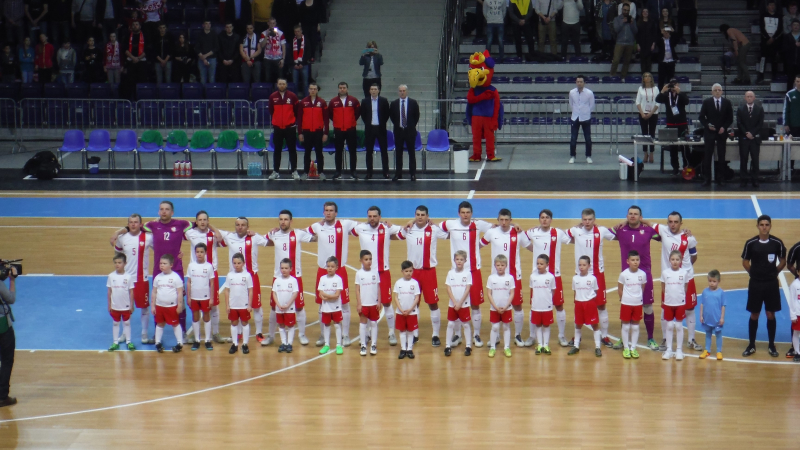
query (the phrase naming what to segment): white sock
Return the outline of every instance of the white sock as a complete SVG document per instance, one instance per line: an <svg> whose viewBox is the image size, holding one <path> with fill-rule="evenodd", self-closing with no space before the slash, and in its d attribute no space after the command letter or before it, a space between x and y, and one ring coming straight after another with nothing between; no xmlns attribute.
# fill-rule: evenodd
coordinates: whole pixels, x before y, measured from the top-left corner
<svg viewBox="0 0 800 450"><path fill-rule="evenodd" d="M488 344L490 349L491 348L495 348L496 342L498 338L500 324L499 322L497 323L493 323L491 326L490 336Z"/></svg>
<svg viewBox="0 0 800 450"><path fill-rule="evenodd" d="M336 336L336 342L337 346L341 346L342 344L342 327L340 323L334 323L334 327Z"/></svg>
<svg viewBox="0 0 800 450"><path fill-rule="evenodd" d="M250 327L249 323L247 323L242 326L242 345L247 345L249 340L250 334Z"/></svg>
<svg viewBox="0 0 800 450"><path fill-rule="evenodd" d="M253 316L255 324L256 334L263 334L263 308L253 308ZM272 316L275 314L271 314L269 321L270 321L270 327L272 324ZM271 329L272 334L270 336L274 337L274 328Z"/></svg>
<svg viewBox="0 0 800 450"><path fill-rule="evenodd" d="M307 319L306 314L306 310L302 309L296 313L297 324L298 334L301 336L305 336L306 324Z"/></svg>
<svg viewBox="0 0 800 450"><path fill-rule="evenodd" d="M471 347L472 343L472 337L470 323L468 322L461 322L462 324L464 335L465 340L465 344L467 347ZM458 332L459 328L460 327L455 327L454 331Z"/></svg>
<svg viewBox="0 0 800 450"><path fill-rule="evenodd" d="M535 331L530 335L535 336L539 346L542 346L547 344L543 344L543 328L545 327L538 326L531 324L535 329Z"/></svg>
<svg viewBox="0 0 800 450"><path fill-rule="evenodd" d="M695 310L687 311L686 312L687 329L688 331L687 342L691 342L695 340L696 323L696 319Z"/></svg>
<svg viewBox="0 0 800 450"><path fill-rule="evenodd" d="M182 327L181 332L182 330L182 335L188 335L188 331L184 331L186 330L190 330L192 329L193 319L193 315L191 310L187 308L186 321L185 328Z"/></svg>
<svg viewBox="0 0 800 450"><path fill-rule="evenodd" d="M182 330L180 326L177 326L173 327L174 334L179 345L183 345L183 335Z"/></svg>
<svg viewBox="0 0 800 450"><path fill-rule="evenodd" d="M196 342L200 342L200 325L199 321L197 322L192 321L192 329L195 339Z"/></svg>
<svg viewBox="0 0 800 450"><path fill-rule="evenodd" d="M287 344L286 340L287 336L286 334L286 330L284 327L280 327L279 330L279 332L282 346Z"/></svg>
<svg viewBox="0 0 800 450"><path fill-rule="evenodd" d="M113 336L113 342L116 343L117 341L118 335L119 337L120 322L112 321L113 325L112 324Z"/></svg>
<svg viewBox="0 0 800 450"><path fill-rule="evenodd" d="M792 343L796 354L800 354L800 330L793 330L792 337Z"/></svg>
<svg viewBox="0 0 800 450"><path fill-rule="evenodd" d="M438 338L441 324L441 309L431 310L432 336Z"/></svg>
<svg viewBox="0 0 800 450"><path fill-rule="evenodd" d="M640 325L637 323L630 325L631 333L630 344L630 348L633 349L638 345L638 341L640 329Z"/></svg>
<svg viewBox="0 0 800 450"><path fill-rule="evenodd" d="M581 339L581 326L576 325L575 327L574 336L574 346L575 348L579 348Z"/></svg>
<svg viewBox="0 0 800 450"><path fill-rule="evenodd" d="M410 351L414 349L414 337L412 332L410 331L406 331L407 336L406 337L406 346L408 346L408 351Z"/></svg>
<svg viewBox="0 0 800 450"><path fill-rule="evenodd" d="M677 351L682 351L682 347L684 334L684 329L681 322L674 322L673 321L676 332L676 343Z"/></svg>
<svg viewBox="0 0 800 450"><path fill-rule="evenodd" d="M600 348L601 344L601 332L599 329L593 332L594 335L595 345L596 348Z"/></svg>
<svg viewBox="0 0 800 450"><path fill-rule="evenodd" d="M400 338L401 350L405 351L406 349L407 351L407 340L408 342L407 334L405 331L401 331L400 334ZM411 340L412 340L413 343L413 337Z"/></svg>
<svg viewBox="0 0 800 450"><path fill-rule="evenodd" d="M622 339L623 343L624 349L631 350L630 341L630 333L631 327L629 322L623 322L621 328Z"/></svg>
<svg viewBox="0 0 800 450"><path fill-rule="evenodd" d="M395 333L395 314L393 308L389 305L383 305L384 309L384 316L386 319L389 330L389 336L393 336Z"/></svg>
<svg viewBox="0 0 800 450"><path fill-rule="evenodd" d="M205 341L207 342L211 342L211 339L213 327L213 318L208 321L209 322L204 322L205 337ZM218 323L217 326L218 328Z"/></svg>
<svg viewBox="0 0 800 450"><path fill-rule="evenodd" d="M522 336L523 325L524 319L524 314L522 310L516 310L514 309L512 313L513 319L514 324L515 336Z"/></svg>
<svg viewBox="0 0 800 450"><path fill-rule="evenodd" d="M480 309L473 309L471 316L473 324L473 330L474 336L480 336L481 323L482 319L481 313Z"/></svg>
<svg viewBox="0 0 800 450"><path fill-rule="evenodd" d="M243 325L241 321L240 321L238 326L237 327L237 333L240 337L243 333Z"/></svg>
<svg viewBox="0 0 800 450"><path fill-rule="evenodd" d="M275 333L276 328L278 328L277 321L277 314L275 310L270 309L268 320L268 331L267 336L274 339ZM257 332L258 334L258 319L256 316ZM263 322L263 312L261 319Z"/></svg>
<svg viewBox="0 0 800 450"><path fill-rule="evenodd" d="M292 345L296 326L291 326L293 327L289 327L286 331L287 337L287 345Z"/></svg>
<svg viewBox="0 0 800 450"><path fill-rule="evenodd" d="M529 316L528 315L529 335L530 337L538 336L536 333L537 326L532 323L531 322L532 315L533 311L531 309ZM544 345L539 342L538 345Z"/></svg>
<svg viewBox="0 0 800 450"><path fill-rule="evenodd" d="M150 310L149 308L142 308L141 311L141 332L143 337L147 337L148 335L149 316Z"/></svg>
<svg viewBox="0 0 800 450"><path fill-rule="evenodd" d="M673 350L673 346L672 344L674 329L673 325L674 323L673 321L669 321L668 323L667 321L666 336L666 340L667 352L671 352Z"/></svg>
<svg viewBox="0 0 800 450"><path fill-rule="evenodd" d="M130 320L123 322L123 333L125 337L126 341L126 343L130 343L131 341L131 327Z"/></svg>
<svg viewBox="0 0 800 450"><path fill-rule="evenodd" d="M238 345L239 343L238 335L239 335L238 329L238 325L232 325L230 326L231 330L231 337L233 345Z"/></svg>
<svg viewBox="0 0 800 450"><path fill-rule="evenodd" d="M602 338L606 338L608 335L609 319L609 315L607 309L603 309L598 311L599 320L601 335Z"/></svg>
<svg viewBox="0 0 800 450"><path fill-rule="evenodd" d="M566 311L562 310L560 311L556 310L556 315L558 330L558 338L565 338L566 315Z"/></svg>
<svg viewBox="0 0 800 450"><path fill-rule="evenodd" d="M447 348L451 347L451 344L453 336L454 331L455 323L454 321L448 321L446 333L445 347Z"/></svg>
<svg viewBox="0 0 800 450"><path fill-rule="evenodd" d="M348 303L342 306L342 310L343 320L340 326L342 328L342 332L343 336L349 337L349 333L351 322L351 311L350 304Z"/></svg>
<svg viewBox="0 0 800 450"><path fill-rule="evenodd" d="M155 338L156 344L157 344L161 343L163 334L163 328L161 327L156 326L155 334Z"/></svg>
<svg viewBox="0 0 800 450"><path fill-rule="evenodd" d="M220 315L218 306L211 306L210 317L211 334L217 334L220 332L219 329Z"/></svg>
<svg viewBox="0 0 800 450"><path fill-rule="evenodd" d="M378 322L376 321L370 321L369 324L371 332L371 345L373 345L377 346L378 332Z"/></svg>
<svg viewBox="0 0 800 450"><path fill-rule="evenodd" d="M323 335L325 346L330 346L330 325L326 325L322 324L323 334Z"/></svg>
<svg viewBox="0 0 800 450"><path fill-rule="evenodd" d="M511 328L509 323L503 323L502 326L503 330L504 348L506 349L510 348L511 336Z"/></svg>
<svg viewBox="0 0 800 450"><path fill-rule="evenodd" d="M668 340L670 339L667 336L667 329L668 327L667 322L664 318L664 312L662 308L661 319L661 325L662 335L663 339Z"/></svg>
<svg viewBox="0 0 800 450"><path fill-rule="evenodd" d="M318 311L318 322L320 326L320 337L323 338L323 331L325 326L322 321L322 315L321 311Z"/></svg>
<svg viewBox="0 0 800 450"><path fill-rule="evenodd" d="M543 326L542 334L543 344L541 344L541 345L550 347L549 346L549 342L551 330L550 332L550 326Z"/></svg>
<svg viewBox="0 0 800 450"><path fill-rule="evenodd" d="M359 331L361 346L366 346L367 340L367 324L365 323L360 323L359 326Z"/></svg>

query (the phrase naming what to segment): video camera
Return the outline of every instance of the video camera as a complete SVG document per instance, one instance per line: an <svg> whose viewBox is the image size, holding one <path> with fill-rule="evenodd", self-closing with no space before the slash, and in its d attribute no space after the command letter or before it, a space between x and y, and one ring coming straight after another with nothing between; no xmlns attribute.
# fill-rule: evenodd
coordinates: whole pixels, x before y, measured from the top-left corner
<svg viewBox="0 0 800 450"><path fill-rule="evenodd" d="M22 263L23 259L11 260L4 260L0 259L0 281L4 281L8 278L11 273L11 269L12 267L16 268L17 276L22 275L23 271Z"/></svg>

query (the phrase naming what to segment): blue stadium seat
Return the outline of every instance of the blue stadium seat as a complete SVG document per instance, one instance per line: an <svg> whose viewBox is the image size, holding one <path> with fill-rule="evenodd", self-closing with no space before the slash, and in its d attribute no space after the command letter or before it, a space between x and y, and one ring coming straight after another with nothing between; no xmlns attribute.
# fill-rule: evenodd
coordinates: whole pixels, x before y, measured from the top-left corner
<svg viewBox="0 0 800 450"><path fill-rule="evenodd" d="M788 78L787 79L787 75L777 75L773 81L773 82L786 83Z"/></svg>
<svg viewBox="0 0 800 450"><path fill-rule="evenodd" d="M473 45L485 45L487 41L488 40L484 37L475 37L472 42Z"/></svg>
<svg viewBox="0 0 800 450"><path fill-rule="evenodd" d="M185 109L186 126L190 128L206 128L209 126L208 115L208 103L205 101L184 101Z"/></svg>
<svg viewBox="0 0 800 450"><path fill-rule="evenodd" d="M66 89L62 84L58 83L44 83L44 89L43 94L44 98L66 98Z"/></svg>
<svg viewBox="0 0 800 450"><path fill-rule="evenodd" d="M257 128L265 128L269 127L271 119L268 106L268 102L266 100L264 101L254 102L255 114L255 122L254 126Z"/></svg>
<svg viewBox="0 0 800 450"><path fill-rule="evenodd" d="M679 83L688 83L690 82L690 78L687 76L679 76L677 77L676 77Z"/></svg>
<svg viewBox="0 0 800 450"><path fill-rule="evenodd" d="M63 166L63 158L62 153L67 152L80 152L82 156L82 168L86 167L86 158L85 154L86 150L86 146L84 133L80 130L69 130L65 133L62 145L57 149L62 160L62 168Z"/></svg>
<svg viewBox="0 0 800 450"><path fill-rule="evenodd" d="M573 56L568 59L569 64L570 63L579 64L586 64L590 61L588 57L578 56Z"/></svg>
<svg viewBox="0 0 800 450"><path fill-rule="evenodd" d="M157 86L158 96L158 100L176 100L180 99L181 83L163 83Z"/></svg>
<svg viewBox="0 0 800 450"><path fill-rule="evenodd" d="M458 64L469 64L469 57L463 57L458 60Z"/></svg>
<svg viewBox="0 0 800 450"><path fill-rule="evenodd" d="M555 81L554 77L550 76L539 76L535 77L535 83L538 84L553 84Z"/></svg>
<svg viewBox="0 0 800 450"><path fill-rule="evenodd" d="M270 96L274 89L273 83L252 83L251 89L252 101L255 102L259 100L265 100Z"/></svg>
<svg viewBox="0 0 800 450"><path fill-rule="evenodd" d="M177 2L167 2L167 11L164 17L165 22L169 24L179 24L184 22L184 10L183 6Z"/></svg>
<svg viewBox="0 0 800 450"><path fill-rule="evenodd" d="M511 125L530 125L531 123L531 119L527 117L511 117L509 123Z"/></svg>
<svg viewBox="0 0 800 450"><path fill-rule="evenodd" d="M596 84L600 82L600 78L597 76L586 76L585 81L586 85L587 84L591 83Z"/></svg>
<svg viewBox="0 0 800 450"><path fill-rule="evenodd" d="M287 82L287 90L288 90L296 94L300 100L301 99L304 98L307 94L308 93L304 93L298 92L298 88L296 84L293 82Z"/></svg>
<svg viewBox="0 0 800 450"><path fill-rule="evenodd" d="M137 100L148 99L157 99L156 84L152 83L138 83L136 86L136 96Z"/></svg>
<svg viewBox="0 0 800 450"><path fill-rule="evenodd" d="M188 27L189 31L189 38L191 43L194 44L197 42L197 37L199 37L201 33L203 33L202 23L190 23Z"/></svg>
<svg viewBox="0 0 800 450"><path fill-rule="evenodd" d="M15 82L10 83L0 83L0 98L3 98L15 100L17 99L20 92L20 85Z"/></svg>
<svg viewBox="0 0 800 450"><path fill-rule="evenodd" d="M226 99L227 83L208 83L204 86L205 90L205 99L214 100L221 100Z"/></svg>
<svg viewBox="0 0 800 450"><path fill-rule="evenodd" d="M117 97L113 92L117 86L106 83L91 83L89 87L89 98L96 99L113 99Z"/></svg>
<svg viewBox="0 0 800 450"><path fill-rule="evenodd" d="M219 5L215 4L210 6L206 9L206 18L214 24L219 23Z"/></svg>
<svg viewBox="0 0 800 450"><path fill-rule="evenodd" d="M532 77L528 76L517 76L513 77L512 82L516 84L532 84L533 80Z"/></svg>
<svg viewBox="0 0 800 450"><path fill-rule="evenodd" d="M91 106L92 102L90 100L80 99L75 99L65 102L66 106L67 115L69 122L68 126L84 128L89 127L91 120Z"/></svg>
<svg viewBox="0 0 800 450"><path fill-rule="evenodd" d="M131 128L135 126L136 124L133 106L130 102L116 102L116 117L115 115L116 122L116 127L122 127Z"/></svg>
<svg viewBox="0 0 800 450"><path fill-rule="evenodd" d="M66 93L68 98L88 98L89 94L89 84L82 82L78 82L66 85Z"/></svg>
<svg viewBox="0 0 800 450"><path fill-rule="evenodd" d="M200 100L204 98L203 91L203 85L200 83L182 83L182 98L185 99L196 100Z"/></svg>
<svg viewBox="0 0 800 450"><path fill-rule="evenodd" d="M21 110L20 123L22 127L33 127L38 128L43 126L43 111L44 107L43 102L32 99L26 101L23 99L20 104Z"/></svg>
<svg viewBox="0 0 800 450"><path fill-rule="evenodd" d="M228 83L228 98L231 100L249 100L250 96L250 85L247 83Z"/></svg>
<svg viewBox="0 0 800 450"><path fill-rule="evenodd" d="M504 64L519 64L523 63L523 59L515 56L516 57L505 57L502 62Z"/></svg>
<svg viewBox="0 0 800 450"><path fill-rule="evenodd" d="M176 41L176 43L179 35L184 34L185 38L189 39L187 32L187 27L181 23L171 23L167 25L168 31Z"/></svg>
<svg viewBox="0 0 800 450"><path fill-rule="evenodd" d="M230 101L230 108L233 114L233 125L238 128L252 128L252 110L249 106L249 103Z"/></svg>
<svg viewBox="0 0 800 450"><path fill-rule="evenodd" d="M116 112L114 104L115 102L107 100L91 100L91 107L94 112L94 125L98 127L107 128L112 128L116 127L116 122L115 118Z"/></svg>
<svg viewBox="0 0 800 450"><path fill-rule="evenodd" d="M493 83L498 84L506 84L510 83L510 78L505 76L495 76L493 79Z"/></svg>
<svg viewBox="0 0 800 450"><path fill-rule="evenodd" d="M20 90L20 99L31 98L41 98L43 90L41 83L27 83L21 85Z"/></svg>
<svg viewBox="0 0 800 450"><path fill-rule="evenodd" d="M693 63L695 64L700 62L698 57L692 56L682 56L684 57L680 57L678 62L681 63Z"/></svg>
<svg viewBox="0 0 800 450"><path fill-rule="evenodd" d="M180 128L185 127L185 120L186 116L185 111L185 105L183 101L173 101L171 102L165 102L163 109L163 121L165 126L171 128Z"/></svg>
<svg viewBox="0 0 800 450"><path fill-rule="evenodd" d="M607 84L621 83L622 82L621 77L617 76L603 76L602 79L602 83Z"/></svg>
<svg viewBox="0 0 800 450"><path fill-rule="evenodd" d="M576 77L568 76L559 76L557 79L557 83L560 84L571 84L575 83L575 81ZM537 82L538 84L538 79Z"/></svg>
<svg viewBox="0 0 800 450"><path fill-rule="evenodd" d="M628 75L627 77L626 75L624 82L627 83L632 83L641 84L642 82L642 77L640 76L632 75Z"/></svg>

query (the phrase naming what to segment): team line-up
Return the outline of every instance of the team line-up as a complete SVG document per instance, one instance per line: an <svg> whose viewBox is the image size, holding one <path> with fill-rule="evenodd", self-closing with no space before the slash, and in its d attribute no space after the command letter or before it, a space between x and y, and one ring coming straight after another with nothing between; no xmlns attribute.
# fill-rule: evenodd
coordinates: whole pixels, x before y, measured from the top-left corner
<svg viewBox="0 0 800 450"><path fill-rule="evenodd" d="M174 204L165 200L159 204L159 219L145 224L139 214L130 215L127 226L112 235L115 270L108 277L108 309L113 319L113 352L123 341L132 351L130 317L135 308L141 309L142 344L154 344L163 353L162 337L165 324L172 325L177 342L172 352L181 352L184 343L213 350L212 341L232 344L229 351L249 353L250 320L254 318L257 340L263 346L273 344L276 327L280 334L279 352L291 353L296 328L302 345L308 345L301 260L302 243L317 243L318 267L315 284L321 330L317 344L322 355L331 351L330 330L332 323L336 335L335 352L340 355L350 343L351 301L347 264L349 236L359 237L361 268L355 273L355 303L359 315L360 355L377 354L378 323L382 307L388 326L389 345L397 345L396 329L400 333L400 358L414 358L413 345L419 341L418 316L421 298L430 307L434 347L441 347L436 248L439 239L449 239L453 265L445 280L449 302L444 354L448 356L464 339L466 357L484 344L480 336L482 318L480 306L489 299L491 328L488 356L494 357L502 333L505 357L511 357L511 321L515 324L514 343L519 347L535 347L535 353L549 355L550 324L557 322L559 344L575 356L580 350L582 326L592 327L596 356L602 356L601 346L622 349L623 358L636 360L640 321L644 319L650 349L663 351L662 359L683 360L683 319L687 320L689 350L703 350L695 340L697 295L693 269L697 256L697 239L683 227L680 212L670 213L664 226L643 221L640 207L630 206L625 222L611 229L596 224L593 209L583 209L581 223L565 231L551 226L553 213L545 208L539 215L540 226L524 231L513 223L510 210L500 209L496 224L474 219L470 202L459 204L459 218L432 224L427 207L417 206L414 219L403 226L382 221L380 207L369 207L366 224L339 218L336 202L324 202L322 220L304 229L293 229L291 211L279 211L279 226L263 236L250 230L247 217L237 217L233 233L213 227L205 210L198 212L194 223L173 218ZM781 310L777 276L787 262L784 243L769 234L771 219L764 215L758 219L759 235L746 243L742 258L751 279L748 297L751 342L744 356L755 353L755 335L762 304L766 305L770 355L774 356L775 311ZM619 241L622 267L618 282L623 339L613 344L609 338L603 241ZM707 342L701 358L709 357L712 333L717 339L717 359L722 359L721 333L726 307L718 270L708 274L708 288L703 291L700 317ZM566 315L560 261L562 244L575 244L576 275L572 281L575 303L573 340L566 342ZM275 265L270 300L269 330L266 337L262 332L263 314L258 265L258 248L274 246ZM654 293L649 241L662 241L662 345L654 340ZM523 248L533 252L535 268L529 279L530 296L529 338L522 340L524 322L520 254ZM793 345L788 356L800 355L800 280L790 284ZM402 277L392 285L389 264L390 240L405 240L408 259L401 264ZM217 248L228 247L230 269L220 290ZM480 248L491 246L492 272L485 284L482 280ZM220 297L231 323L231 338L222 338L219 330ZM190 263L184 273L181 249L183 239L191 242ZM795 275L800 252L800 242L790 250L789 268ZM152 294L147 276L150 249L154 254ZM148 338L149 313L156 317L155 339ZM187 334L184 293L191 312L191 333ZM200 317L204 323L204 340L200 335Z"/></svg>

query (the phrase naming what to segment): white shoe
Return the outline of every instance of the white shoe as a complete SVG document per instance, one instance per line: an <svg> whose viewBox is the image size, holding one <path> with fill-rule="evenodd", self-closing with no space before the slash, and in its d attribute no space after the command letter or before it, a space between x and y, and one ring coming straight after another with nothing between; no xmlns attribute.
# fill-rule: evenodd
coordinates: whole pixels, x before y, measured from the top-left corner
<svg viewBox="0 0 800 450"><path fill-rule="evenodd" d="M484 345L479 335L475 335L473 338L473 345L478 348L480 348Z"/></svg>
<svg viewBox="0 0 800 450"><path fill-rule="evenodd" d="M592 158L591 157L587 157L586 159L586 163L588 164L592 164L593 162Z"/></svg>
<svg viewBox="0 0 800 450"><path fill-rule="evenodd" d="M316 342L316 346L318 347L322 347L325 343L324 338L323 336L320 336Z"/></svg>
<svg viewBox="0 0 800 450"><path fill-rule="evenodd" d="M304 335L299 335L299 340L301 344L302 345L304 346L308 345L309 342L308 338Z"/></svg>
<svg viewBox="0 0 800 450"><path fill-rule="evenodd" d="M455 348L456 347L462 343L462 337L459 335L455 335L457 336L454 336L451 342L451 348Z"/></svg>
<svg viewBox="0 0 800 450"><path fill-rule="evenodd" d="M274 343L274 338L271 336L266 336L264 340L261 342L261 346L268 346Z"/></svg>
<svg viewBox="0 0 800 450"><path fill-rule="evenodd" d="M525 345L525 344L522 340L520 335L516 335L514 339L516 347L524 347Z"/></svg>
<svg viewBox="0 0 800 450"><path fill-rule="evenodd" d="M361 346L360 351L360 355L362 356L366 356L367 354L367 350L366 346Z"/></svg>
<svg viewBox="0 0 800 450"><path fill-rule="evenodd" d="M525 340L524 345L526 347L531 347L533 346L535 342L535 338L532 336Z"/></svg>
<svg viewBox="0 0 800 450"><path fill-rule="evenodd" d="M154 339L150 339L145 336L142 336L141 343L146 345L150 345L155 344L155 340Z"/></svg>
<svg viewBox="0 0 800 450"><path fill-rule="evenodd" d="M371 355L376 355L377 353L377 347L374 343L371 347L370 352Z"/></svg>
<svg viewBox="0 0 800 450"><path fill-rule="evenodd" d="M299 180L300 178L300 177L297 171L294 171L292 174L292 179L295 180Z"/></svg>
<svg viewBox="0 0 800 450"><path fill-rule="evenodd" d="M390 334L389 334L388 338L389 344L391 346L396 346L397 344L397 339L394 333Z"/></svg>
<svg viewBox="0 0 800 450"><path fill-rule="evenodd" d="M569 345L568 341L563 336L559 336L558 338L559 344L562 347L568 347Z"/></svg>
<svg viewBox="0 0 800 450"><path fill-rule="evenodd" d="M280 178L280 176L278 172L277 171L273 171L271 175L267 178L270 180L275 180Z"/></svg>
<svg viewBox="0 0 800 450"><path fill-rule="evenodd" d="M326 179L326 177L324 173L320 173L319 176L319 180L321 181L325 181Z"/></svg>
<svg viewBox="0 0 800 450"><path fill-rule="evenodd" d="M343 336L342 341L343 341L343 345L344 347L348 347L352 344L351 343L349 336Z"/></svg>
<svg viewBox="0 0 800 450"><path fill-rule="evenodd" d="M662 356L662 360L669 360L672 356L672 352L667 350L667 351L664 352Z"/></svg>
<svg viewBox="0 0 800 450"><path fill-rule="evenodd" d="M681 349L676 352L675 358L677 361L681 361L684 359L684 355Z"/></svg>
<svg viewBox="0 0 800 450"><path fill-rule="evenodd" d="M186 344L192 344L196 342L194 337L193 333L191 333L186 335L185 334L184 339L183 339Z"/></svg>
<svg viewBox="0 0 800 450"><path fill-rule="evenodd" d="M574 164L575 162L575 157L570 157L569 161L567 162L570 164Z"/></svg>

